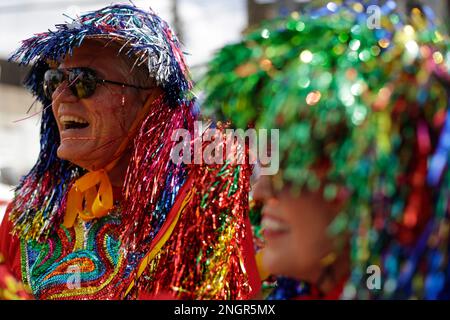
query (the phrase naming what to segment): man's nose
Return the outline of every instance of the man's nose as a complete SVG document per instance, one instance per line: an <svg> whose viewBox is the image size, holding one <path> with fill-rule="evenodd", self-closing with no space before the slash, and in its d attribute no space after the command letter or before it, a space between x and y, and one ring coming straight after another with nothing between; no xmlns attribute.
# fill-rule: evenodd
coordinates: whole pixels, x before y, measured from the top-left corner
<svg viewBox="0 0 450 320"><path fill-rule="evenodd" d="M67 80L65 80L59 85L53 93L52 96L52 101L55 103L59 103L64 102L66 103L71 102L75 102L79 99L71 92L73 91L69 88Z"/></svg>

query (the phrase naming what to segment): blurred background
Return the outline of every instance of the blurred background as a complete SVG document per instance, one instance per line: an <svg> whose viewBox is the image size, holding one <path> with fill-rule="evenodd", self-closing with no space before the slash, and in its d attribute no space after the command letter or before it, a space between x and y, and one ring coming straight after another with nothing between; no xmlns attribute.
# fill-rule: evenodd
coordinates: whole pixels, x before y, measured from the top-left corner
<svg viewBox="0 0 450 320"><path fill-rule="evenodd" d="M18 47L21 40L53 27L56 23L62 23L81 13L99 8L110 4L112 0L18 0L12 1L0 0L0 222L6 205L12 196L12 187L18 183L21 176L27 173L36 160L39 149L39 115L18 122L25 117L34 100L30 94L22 88L21 83L27 69L6 61L14 49ZM188 63L192 70L195 79L201 76L207 62L217 49L228 43L238 41L242 33L263 20L273 18L280 15L286 15L293 11L300 11L306 6L325 4L330 1L300 0L133 0L134 5L144 8L151 7L155 12L170 23L184 45ZM411 6L426 5L432 8L441 22L447 25L450 14L450 0L424 0L420 1L401 0L395 1L400 11L407 11ZM30 110L31 114L42 107L36 105Z"/></svg>

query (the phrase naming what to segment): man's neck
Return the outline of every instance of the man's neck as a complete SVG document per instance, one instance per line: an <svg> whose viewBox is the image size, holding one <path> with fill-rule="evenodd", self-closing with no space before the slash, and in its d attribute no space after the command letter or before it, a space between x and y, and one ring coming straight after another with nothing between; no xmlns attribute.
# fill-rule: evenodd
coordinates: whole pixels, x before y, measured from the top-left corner
<svg viewBox="0 0 450 320"><path fill-rule="evenodd" d="M111 169L108 173L109 178L113 187L122 187L124 183L125 177L127 170L131 157L131 153L130 151L126 151L118 161L114 168Z"/></svg>

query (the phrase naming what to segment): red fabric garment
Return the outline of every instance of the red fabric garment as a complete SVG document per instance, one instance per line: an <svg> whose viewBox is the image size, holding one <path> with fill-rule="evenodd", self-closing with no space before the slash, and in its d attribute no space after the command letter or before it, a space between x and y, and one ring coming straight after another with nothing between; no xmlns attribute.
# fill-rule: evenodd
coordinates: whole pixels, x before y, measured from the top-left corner
<svg viewBox="0 0 450 320"><path fill-rule="evenodd" d="M22 278L21 273L21 262L20 241L18 237L11 234L12 228L12 224L9 218L9 214L11 209L9 205L2 222L0 226L0 252L5 260L5 266L17 280L21 281Z"/></svg>
<svg viewBox="0 0 450 320"><path fill-rule="evenodd" d="M246 236L244 240L243 247L244 264L249 278L249 282L251 289L248 299L255 299L259 292L261 291L262 281L259 274L255 257L255 252L253 240L253 234L249 217L247 216L245 219L245 224Z"/></svg>
<svg viewBox="0 0 450 320"><path fill-rule="evenodd" d="M0 300L27 300L32 298L25 288L22 283L18 281L15 278L4 264L0 264Z"/></svg>

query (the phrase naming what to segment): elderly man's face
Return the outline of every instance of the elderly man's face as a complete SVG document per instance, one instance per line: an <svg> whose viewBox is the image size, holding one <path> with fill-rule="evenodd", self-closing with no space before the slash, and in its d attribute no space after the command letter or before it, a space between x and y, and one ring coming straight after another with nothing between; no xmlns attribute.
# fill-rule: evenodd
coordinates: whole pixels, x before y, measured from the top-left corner
<svg viewBox="0 0 450 320"><path fill-rule="evenodd" d="M112 161L115 153L126 136L139 111L145 102L150 92L149 90L140 90L135 88L112 84L98 84L94 94L88 98L80 99L73 95L66 81L52 94L52 107L59 129L61 142L57 152L59 158L68 160L88 170L96 170L104 167ZM65 69L79 67L87 67L95 70L99 78L129 84L136 84L132 81L133 73L130 74L130 66L122 59L118 57L117 45L105 47L102 43L88 40L80 47L75 49L72 56L68 56L60 65L58 69ZM87 126L72 126L74 120L87 122Z"/></svg>

